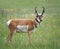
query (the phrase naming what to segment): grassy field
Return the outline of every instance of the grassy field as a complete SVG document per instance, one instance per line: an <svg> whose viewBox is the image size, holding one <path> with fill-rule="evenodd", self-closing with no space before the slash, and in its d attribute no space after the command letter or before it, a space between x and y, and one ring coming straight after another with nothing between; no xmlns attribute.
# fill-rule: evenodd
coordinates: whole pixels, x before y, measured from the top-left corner
<svg viewBox="0 0 60 49"><path fill-rule="evenodd" d="M0 0L0 45L0 49L60 49L60 0ZM46 8L42 23L41 24L37 29L35 32L31 33L31 43L29 46L28 41L27 33L15 33L13 37L12 43L8 43L7 38L9 34L9 30L7 26L6 25L7 20L14 18L25 18L34 19L35 15L34 14L34 7L37 6L38 12L41 12L42 10L42 6L44 6ZM2 10L1 12L1 9L5 9L6 10Z"/></svg>

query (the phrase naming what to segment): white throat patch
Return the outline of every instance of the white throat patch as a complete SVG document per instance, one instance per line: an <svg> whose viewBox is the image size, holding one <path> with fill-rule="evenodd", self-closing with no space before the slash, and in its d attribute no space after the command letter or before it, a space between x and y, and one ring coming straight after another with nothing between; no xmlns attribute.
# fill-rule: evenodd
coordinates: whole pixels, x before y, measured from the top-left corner
<svg viewBox="0 0 60 49"><path fill-rule="evenodd" d="M38 22L40 22L40 20L41 19L37 18Z"/></svg>
<svg viewBox="0 0 60 49"><path fill-rule="evenodd" d="M28 25L18 25L17 27L17 31L19 32L23 31L21 32L27 32L28 30Z"/></svg>

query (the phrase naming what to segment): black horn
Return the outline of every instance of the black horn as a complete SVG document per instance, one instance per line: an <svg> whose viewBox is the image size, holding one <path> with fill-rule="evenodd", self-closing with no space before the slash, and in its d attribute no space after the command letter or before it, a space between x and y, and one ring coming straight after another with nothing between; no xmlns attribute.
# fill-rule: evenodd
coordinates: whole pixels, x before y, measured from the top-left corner
<svg viewBox="0 0 60 49"><path fill-rule="evenodd" d="M36 8L38 7L35 7L35 13L37 13L37 9Z"/></svg>
<svg viewBox="0 0 60 49"><path fill-rule="evenodd" d="M38 16L37 8L36 6L35 8L35 12Z"/></svg>
<svg viewBox="0 0 60 49"><path fill-rule="evenodd" d="M42 6L43 10L41 15L43 15L45 11L45 8L43 7Z"/></svg>

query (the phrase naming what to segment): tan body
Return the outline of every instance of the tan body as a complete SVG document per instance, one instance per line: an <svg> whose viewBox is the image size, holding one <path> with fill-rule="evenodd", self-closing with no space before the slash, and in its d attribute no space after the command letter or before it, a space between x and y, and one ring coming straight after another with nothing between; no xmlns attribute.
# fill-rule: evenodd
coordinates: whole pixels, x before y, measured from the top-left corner
<svg viewBox="0 0 60 49"><path fill-rule="evenodd" d="M25 25L28 25L28 31L30 31L34 29L34 21L33 20L25 19L13 19L10 24L9 27L11 30L12 28L16 30L18 24L19 25L23 25L21 26Z"/></svg>

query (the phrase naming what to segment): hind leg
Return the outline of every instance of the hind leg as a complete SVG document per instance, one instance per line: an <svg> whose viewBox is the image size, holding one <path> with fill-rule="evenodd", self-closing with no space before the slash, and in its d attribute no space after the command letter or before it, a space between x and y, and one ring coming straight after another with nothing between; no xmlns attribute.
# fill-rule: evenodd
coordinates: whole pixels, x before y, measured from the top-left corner
<svg viewBox="0 0 60 49"><path fill-rule="evenodd" d="M30 45L31 40L30 33L28 30L28 41Z"/></svg>

